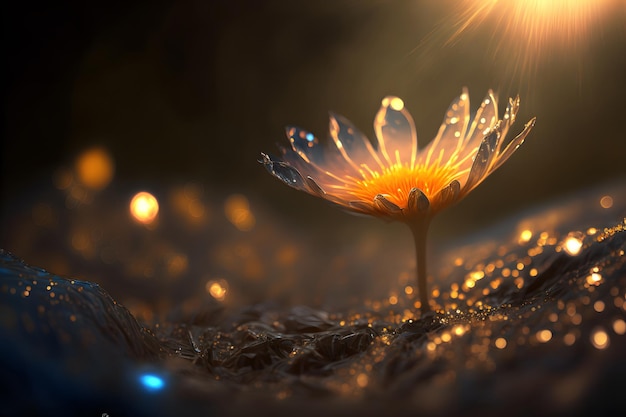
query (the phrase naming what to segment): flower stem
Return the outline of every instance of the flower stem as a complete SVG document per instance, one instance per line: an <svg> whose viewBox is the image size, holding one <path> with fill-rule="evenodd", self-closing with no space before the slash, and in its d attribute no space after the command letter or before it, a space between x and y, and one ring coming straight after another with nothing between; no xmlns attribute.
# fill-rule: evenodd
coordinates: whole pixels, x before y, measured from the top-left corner
<svg viewBox="0 0 626 417"><path fill-rule="evenodd" d="M426 313L430 311L429 298L429 294L427 288L426 248L427 235L430 222L428 218L423 220L409 224L413 235L415 245L416 257L417 282L422 314Z"/></svg>

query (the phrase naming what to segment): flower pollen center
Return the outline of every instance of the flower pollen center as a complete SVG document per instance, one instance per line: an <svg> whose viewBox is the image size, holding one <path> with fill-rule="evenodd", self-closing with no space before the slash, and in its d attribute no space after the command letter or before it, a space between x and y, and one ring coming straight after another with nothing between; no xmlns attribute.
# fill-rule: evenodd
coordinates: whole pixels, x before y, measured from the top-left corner
<svg viewBox="0 0 626 417"><path fill-rule="evenodd" d="M357 181L354 188L350 190L351 194L360 199L371 202L378 194L382 194L390 201L402 208L406 208L410 191L414 188L420 189L433 203L433 198L438 192L460 176L460 173L455 166L431 164L427 165L417 165L413 167L397 164L385 168L382 172L370 171L363 173L363 180Z"/></svg>

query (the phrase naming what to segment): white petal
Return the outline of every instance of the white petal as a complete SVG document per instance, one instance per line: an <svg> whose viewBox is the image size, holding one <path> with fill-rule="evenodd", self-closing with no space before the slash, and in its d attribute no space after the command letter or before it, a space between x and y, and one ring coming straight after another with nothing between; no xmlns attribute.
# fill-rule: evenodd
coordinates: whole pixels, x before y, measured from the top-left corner
<svg viewBox="0 0 626 417"><path fill-rule="evenodd" d="M419 153L418 158L418 163L430 164L440 158L443 163L447 163L453 153L457 152L464 140L469 122L469 94L464 87L462 94L452 102L445 114L443 122L439 129L437 136L428 144L426 148Z"/></svg>
<svg viewBox="0 0 626 417"><path fill-rule="evenodd" d="M374 129L378 140L380 151L389 165L406 163L413 167L415 163L417 151L417 137L414 122L410 114L404 106L404 102L399 98L392 96L387 96L382 100L382 104L375 118L374 125Z"/></svg>
<svg viewBox="0 0 626 417"><path fill-rule="evenodd" d="M509 143L501 154L497 156L497 158L490 172L494 171L502 165L521 145L534 126L537 118L533 118L526 124L522 132Z"/></svg>
<svg viewBox="0 0 626 417"><path fill-rule="evenodd" d="M496 153L497 144L500 138L500 130L496 127L482 141L474 160L466 183L463 188L463 194L467 194L481 182L488 174Z"/></svg>
<svg viewBox="0 0 626 417"><path fill-rule="evenodd" d="M320 143L318 138L312 133L298 127L292 126L288 126L285 130L293 151L302 157L307 163L311 163L317 166L323 165L325 160L325 148Z"/></svg>
<svg viewBox="0 0 626 417"><path fill-rule="evenodd" d="M482 140L490 131L495 125L498 120L498 114L497 101L491 89L489 90L486 97L483 100L479 109L478 109L469 129L459 157L461 159L468 153L475 153Z"/></svg>
<svg viewBox="0 0 626 417"><path fill-rule="evenodd" d="M337 148L341 154L352 167L359 172L366 166L370 169L375 170L382 166L377 154L368 138L364 135L348 120L341 116L331 113L330 116L329 128L331 136L334 141Z"/></svg>

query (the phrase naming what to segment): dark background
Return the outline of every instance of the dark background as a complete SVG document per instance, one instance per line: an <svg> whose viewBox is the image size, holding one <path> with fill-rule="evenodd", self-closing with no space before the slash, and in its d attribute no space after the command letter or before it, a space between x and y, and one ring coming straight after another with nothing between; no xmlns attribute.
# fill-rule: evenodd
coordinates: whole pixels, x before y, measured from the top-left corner
<svg viewBox="0 0 626 417"><path fill-rule="evenodd" d="M328 109L345 115L368 135L381 98L390 93L402 97L414 116L422 146L434 136L450 101L467 85L475 107L489 87L498 90L501 103L508 95L522 94L522 106L514 132L520 131L525 121L537 115L537 126L517 154L461 204L444 213L436 225L444 235L475 230L496 219L554 197L610 181L625 181L626 132L623 125L626 108L626 50L625 9L621 4L591 31L584 46L538 60L533 71L523 71L507 48L505 31L487 22L464 36L452 47L443 46L460 1L384 1L380 0L282 1L227 0L219 1L94 1L86 2L6 2L2 7L4 50L4 117L2 141L2 215L51 178L58 166L70 164L80 152L94 145L102 145L114 155L117 182L158 184L194 180L219 191L244 193L292 222L312 231L329 222L359 226L360 222L308 196L289 189L270 177L256 161L260 151L274 152L276 142L287 144L283 129L286 124L297 124L325 138Z"/></svg>

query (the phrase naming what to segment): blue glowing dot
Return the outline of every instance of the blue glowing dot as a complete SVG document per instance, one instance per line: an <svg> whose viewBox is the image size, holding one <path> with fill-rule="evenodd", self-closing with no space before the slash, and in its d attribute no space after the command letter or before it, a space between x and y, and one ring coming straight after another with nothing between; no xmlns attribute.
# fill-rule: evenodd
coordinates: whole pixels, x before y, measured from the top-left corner
<svg viewBox="0 0 626 417"><path fill-rule="evenodd" d="M165 384L164 380L160 377L153 374L145 374L140 376L140 381L144 388L150 391L157 391L163 388Z"/></svg>
<svg viewBox="0 0 626 417"><path fill-rule="evenodd" d="M315 138L313 134L309 132L310 133L307 133L305 137L307 141L312 142L316 139Z"/></svg>

